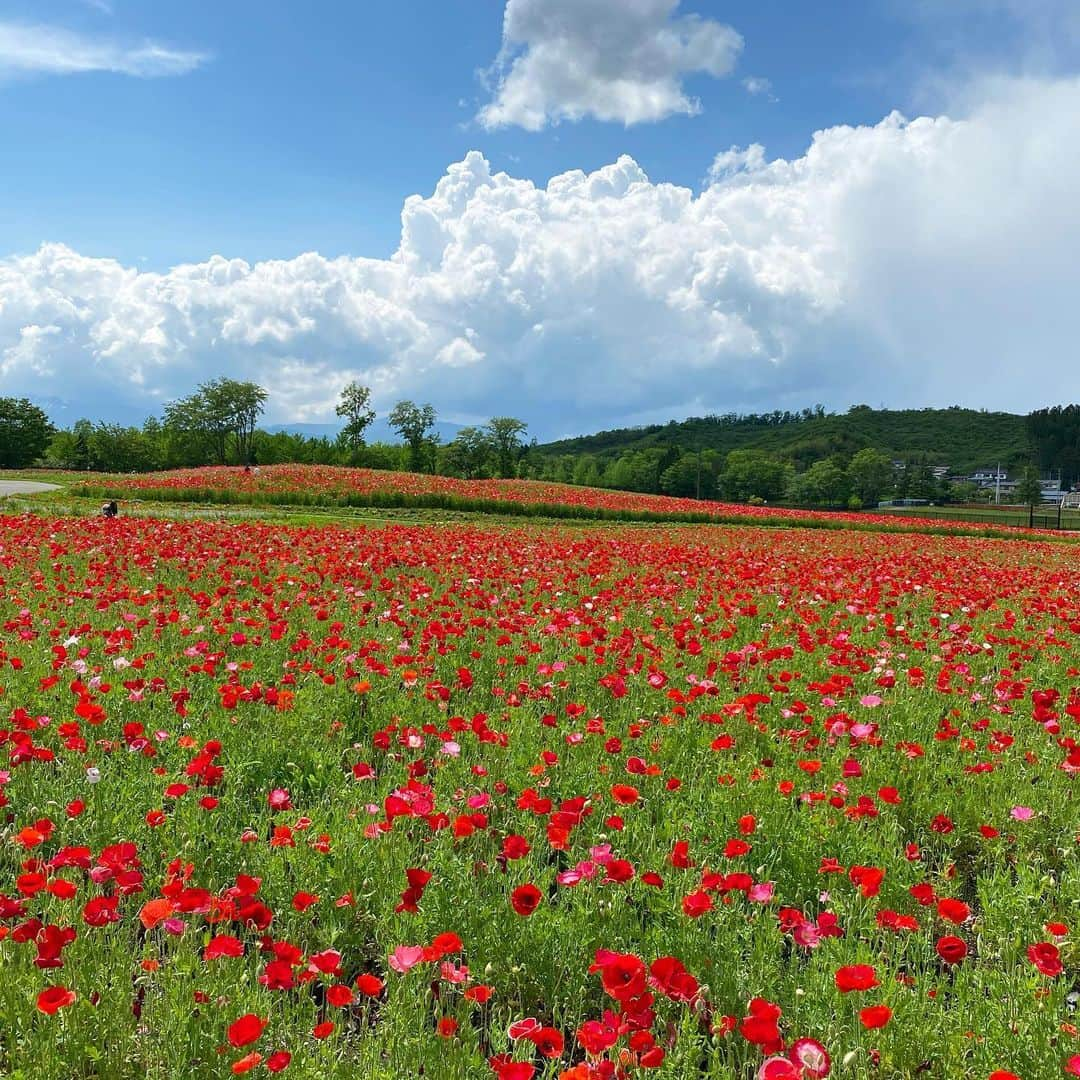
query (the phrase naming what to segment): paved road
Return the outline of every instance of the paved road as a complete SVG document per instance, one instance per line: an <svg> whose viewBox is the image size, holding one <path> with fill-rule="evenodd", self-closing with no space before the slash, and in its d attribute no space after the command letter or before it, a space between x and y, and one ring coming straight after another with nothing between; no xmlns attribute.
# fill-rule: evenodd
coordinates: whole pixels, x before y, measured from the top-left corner
<svg viewBox="0 0 1080 1080"><path fill-rule="evenodd" d="M56 490L58 485L31 481L13 480L0 480L0 496L32 494Z"/></svg>

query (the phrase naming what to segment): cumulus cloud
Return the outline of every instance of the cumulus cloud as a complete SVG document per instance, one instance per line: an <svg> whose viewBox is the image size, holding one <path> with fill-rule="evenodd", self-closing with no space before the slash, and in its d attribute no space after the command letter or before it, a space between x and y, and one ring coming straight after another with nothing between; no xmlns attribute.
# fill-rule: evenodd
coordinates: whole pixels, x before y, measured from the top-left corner
<svg viewBox="0 0 1080 1080"><path fill-rule="evenodd" d="M91 72L110 72L143 78L182 75L194 70L208 58L204 53L179 49L151 41L127 43L108 37L79 33L53 25L32 25L0 20L0 77L31 74L67 75Z"/></svg>
<svg viewBox="0 0 1080 1080"><path fill-rule="evenodd" d="M534 131L562 120L575 121L587 117L631 125L699 111L700 103L685 92L683 81L687 75L704 74L719 77L730 73L742 48L742 38L732 27L694 14L679 14L680 0L506 0L501 51L487 77L495 83L493 98L479 113L480 124L489 129L513 125Z"/></svg>
<svg viewBox="0 0 1080 1080"><path fill-rule="evenodd" d="M1080 315L1076 302L1080 222L1073 210L1080 177L1080 80L1003 82L965 119L887 117L876 125L823 129L800 158L771 160L760 146L720 153L704 191L652 181L629 156L589 174L569 171L542 186L493 170L476 151L450 166L430 196L405 200L399 249L389 260L314 255L254 264L218 257L162 273L145 272L55 244L0 261L0 372L4 392L68 400L73 414L104 415L123 404L146 413L219 372L258 380L271 391L269 421L331 419L339 387L354 377L370 385L381 411L405 395L434 403L444 417L517 414L544 436L701 411L885 402L893 406L955 403L1023 409L1072 395Z"/></svg>

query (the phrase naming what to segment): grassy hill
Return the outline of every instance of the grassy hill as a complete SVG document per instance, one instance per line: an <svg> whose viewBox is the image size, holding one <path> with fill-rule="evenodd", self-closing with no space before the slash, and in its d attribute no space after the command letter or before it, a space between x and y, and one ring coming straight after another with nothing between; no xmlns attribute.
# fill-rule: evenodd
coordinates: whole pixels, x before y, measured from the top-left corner
<svg viewBox="0 0 1080 1080"><path fill-rule="evenodd" d="M857 405L844 414L826 414L822 410L745 416L712 416L659 425L619 429L540 445L536 451L545 456L593 454L602 460L653 447L678 447L684 450L710 449L725 453L735 449L759 449L790 460L800 467L837 452L849 455L868 445L898 458L922 460L931 465L947 465L956 473L998 463L1015 468L1030 459L1031 447L1024 416L1002 412L990 412L954 407L943 409L879 410Z"/></svg>

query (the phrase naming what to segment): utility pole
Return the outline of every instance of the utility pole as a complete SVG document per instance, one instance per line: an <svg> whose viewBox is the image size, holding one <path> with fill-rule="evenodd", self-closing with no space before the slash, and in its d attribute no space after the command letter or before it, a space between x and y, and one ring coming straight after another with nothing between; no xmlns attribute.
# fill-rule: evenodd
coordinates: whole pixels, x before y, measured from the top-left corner
<svg viewBox="0 0 1080 1080"><path fill-rule="evenodd" d="M995 505L1000 505L1000 483L1001 477L1000 462L996 465L995 472Z"/></svg>

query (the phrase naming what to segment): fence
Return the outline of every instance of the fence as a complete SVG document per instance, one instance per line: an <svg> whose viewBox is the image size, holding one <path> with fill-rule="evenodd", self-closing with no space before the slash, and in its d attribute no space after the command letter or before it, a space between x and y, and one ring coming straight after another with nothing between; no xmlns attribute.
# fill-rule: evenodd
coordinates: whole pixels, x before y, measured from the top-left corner
<svg viewBox="0 0 1080 1080"><path fill-rule="evenodd" d="M914 507L878 507L877 513L888 514L897 518L912 517L957 521L1052 530L1080 530L1080 508L1075 509L1064 507L1060 504L1044 504L1034 508L1019 506L1003 507L965 504L947 507L922 506Z"/></svg>

